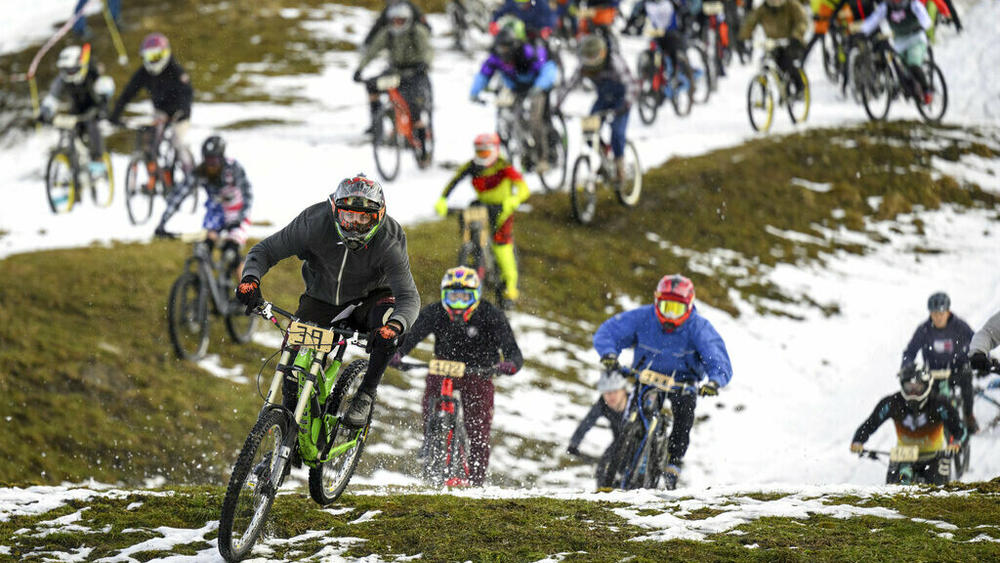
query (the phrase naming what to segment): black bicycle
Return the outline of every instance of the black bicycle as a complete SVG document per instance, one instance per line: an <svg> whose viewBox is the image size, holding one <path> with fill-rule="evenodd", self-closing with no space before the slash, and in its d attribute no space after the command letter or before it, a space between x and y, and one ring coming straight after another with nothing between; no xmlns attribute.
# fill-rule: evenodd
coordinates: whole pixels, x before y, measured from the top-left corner
<svg viewBox="0 0 1000 563"><path fill-rule="evenodd" d="M132 129L135 133L135 146L126 171L125 186L125 198L128 215L132 225L144 224L151 217L155 199L160 196L167 200L177 186L182 185L185 180L181 156L177 153L172 141L175 132L171 123L165 118L155 118L152 122L137 124ZM191 213L198 209L198 190L192 190L188 197L191 201Z"/></svg>
<svg viewBox="0 0 1000 563"><path fill-rule="evenodd" d="M933 123L940 122L947 109L948 99L947 85L942 72L930 54L924 62L922 70L927 82L926 90L913 75L908 66L885 38L876 40L874 48L858 61L854 69L865 111L871 120L884 120L893 101L898 98L908 99L913 101L924 120Z"/></svg>
<svg viewBox="0 0 1000 563"><path fill-rule="evenodd" d="M565 182L567 169L567 149L568 137L565 122L557 112L550 112L544 123L544 139L540 142L535 137L531 123L528 98L506 88L501 88L496 94L495 102L497 107L496 128L509 159L516 168L526 173L536 173L546 191L560 190ZM541 142L547 143L544 152Z"/></svg>
<svg viewBox="0 0 1000 563"><path fill-rule="evenodd" d="M256 328L258 318L244 315L244 309L235 298L232 276L239 263L239 259L234 249L227 249L217 261L213 256L212 249L214 244L208 240L207 231L192 235L182 235L180 239L193 242L191 257L186 259L182 273L173 284L168 298L167 317L169 334L177 357L196 361L205 355L209 341L209 319L212 313L223 316L227 332L233 340L241 344L249 342ZM179 238L171 234L171 238Z"/></svg>
<svg viewBox="0 0 1000 563"><path fill-rule="evenodd" d="M961 392L951 383L952 372L950 368L929 371L932 379L933 392L946 399L956 412L964 413L964 402ZM952 457L954 464L954 474L956 479L960 478L968 469L971 456L971 442L967 440L961 444L959 452ZM954 437L945 427L945 438L949 443ZM971 378L972 373L962 374Z"/></svg>
<svg viewBox="0 0 1000 563"><path fill-rule="evenodd" d="M609 490L615 488L626 490L641 488L657 488L669 461L667 444L674 416L667 395L671 393L697 393L697 384L676 382L672 376L647 369L636 371L621 367L620 372L635 383L623 416L625 421L621 434L598 464L598 490Z"/></svg>
<svg viewBox="0 0 1000 563"><path fill-rule="evenodd" d="M289 472L294 458L309 466L309 492L314 501L324 506L336 501L344 491L355 470L363 450L371 424L371 414L362 428L349 428L341 422L361 384L368 362L365 358L354 360L341 370L345 352L350 344L366 349L368 335L348 328L341 323L355 308L349 306L327 328L303 322L290 313L266 302L253 312L281 329L284 336L277 365L257 421L247 437L233 468L220 514L218 544L221 555L229 562L241 560L249 554L264 526L278 490ZM299 383L295 411L285 408L277 398L284 378L294 378ZM290 319L287 328L282 329L274 312Z"/></svg>
<svg viewBox="0 0 1000 563"><path fill-rule="evenodd" d="M921 456L918 445L897 445L889 451L864 449L856 453L859 457L877 460L888 457L889 469L886 476L886 484L912 485L917 484L942 484L926 478L927 473L942 476L937 480L946 482L951 481L951 468L952 454L936 455L932 457Z"/></svg>

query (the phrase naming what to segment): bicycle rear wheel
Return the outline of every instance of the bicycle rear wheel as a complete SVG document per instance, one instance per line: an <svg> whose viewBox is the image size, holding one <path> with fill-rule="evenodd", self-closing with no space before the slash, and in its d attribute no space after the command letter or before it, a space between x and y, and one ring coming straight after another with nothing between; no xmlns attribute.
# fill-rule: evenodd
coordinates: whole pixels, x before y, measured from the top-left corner
<svg viewBox="0 0 1000 563"><path fill-rule="evenodd" d="M105 152L102 157L102 161L105 167L105 171L101 177L92 178L91 183L91 194L93 201L98 207L107 208L112 204L114 193L114 177L110 155L109 153Z"/></svg>
<svg viewBox="0 0 1000 563"><path fill-rule="evenodd" d="M631 141L627 141L623 157L625 166L625 178L622 185L616 184L615 189L616 195L620 203L627 207L634 207L638 202L640 197L642 185L642 170L637 149Z"/></svg>
<svg viewBox="0 0 1000 563"><path fill-rule="evenodd" d="M372 139L374 156L377 169L385 181L393 181L399 172L402 148L402 143L396 130L394 114L390 109L381 109L377 115Z"/></svg>
<svg viewBox="0 0 1000 563"><path fill-rule="evenodd" d="M940 122L947 109L948 99L947 86L942 72L938 66L932 61L928 61L924 70L928 83L929 91L931 98L931 104L924 104L922 100L917 100L917 106L920 113L925 120L932 123L936 123Z"/></svg>
<svg viewBox="0 0 1000 563"><path fill-rule="evenodd" d="M77 199L76 192L76 178L70 154L63 150L55 152L51 155L46 168L46 190L47 198L51 211L56 214L70 212Z"/></svg>
<svg viewBox="0 0 1000 563"><path fill-rule="evenodd" d="M260 534L274 500L281 477L273 474L279 457L274 453L279 451L289 431L287 418L280 410L272 409L262 414L246 439L233 470L223 502L219 523L218 545L221 556L229 562L239 561L248 555Z"/></svg>
<svg viewBox="0 0 1000 563"><path fill-rule="evenodd" d="M577 221L582 224L590 223L595 215L597 194L597 179L591 168L590 159L585 155L580 155L574 164L570 186L570 199L572 214Z"/></svg>
<svg viewBox="0 0 1000 563"><path fill-rule="evenodd" d="M686 53L687 59L691 67L694 82L691 87L691 97L693 102L697 104L707 103L710 97L711 91L715 90L717 83L713 77L709 63L708 56L703 48L698 45L689 45Z"/></svg>
<svg viewBox="0 0 1000 563"><path fill-rule="evenodd" d="M346 428L340 421L358 390L369 362L363 359L353 361L342 370L326 402L327 424L331 431L327 458L309 471L309 486L310 496L321 505L327 505L337 500L346 488L355 470L363 450L371 422L371 413L363 429Z"/></svg>
<svg viewBox="0 0 1000 563"><path fill-rule="evenodd" d="M130 222L134 225L144 224L151 217L154 199L156 194L156 176L150 173L149 165L142 156L133 156L127 166L125 181L125 202Z"/></svg>
<svg viewBox="0 0 1000 563"><path fill-rule="evenodd" d="M231 297L228 303L228 309L224 314L224 321L228 334L232 337L234 341L240 344L244 344L250 341L257 327L260 317L256 315L248 315L244 314L245 309L235 298Z"/></svg>
<svg viewBox="0 0 1000 563"><path fill-rule="evenodd" d="M174 283L169 296L167 312L169 334L177 356L182 359L197 360L204 356L208 346L209 336L208 323L209 319L208 304L209 290L197 274L185 271Z"/></svg>
<svg viewBox="0 0 1000 563"><path fill-rule="evenodd" d="M769 131L773 117L774 101L769 79L766 73L759 73L750 81L747 92L747 110L750 123L754 130L765 133Z"/></svg>

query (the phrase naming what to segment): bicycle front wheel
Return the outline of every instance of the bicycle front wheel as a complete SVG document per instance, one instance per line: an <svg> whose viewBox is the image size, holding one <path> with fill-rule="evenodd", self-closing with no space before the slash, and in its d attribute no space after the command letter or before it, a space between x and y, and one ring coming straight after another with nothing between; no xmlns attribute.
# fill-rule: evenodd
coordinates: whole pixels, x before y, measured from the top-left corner
<svg viewBox="0 0 1000 563"><path fill-rule="evenodd" d="M687 58L692 70L693 83L691 86L691 97L693 102L697 104L705 104L709 99L711 91L715 90L717 86L717 82L713 76L709 64L708 56L703 48L698 45L689 45L686 54Z"/></svg>
<svg viewBox="0 0 1000 563"><path fill-rule="evenodd" d="M46 194L51 211L56 214L67 213L71 210L76 201L76 180L70 155L64 151L57 151L51 155L46 168Z"/></svg>
<svg viewBox="0 0 1000 563"><path fill-rule="evenodd" d="M167 309L169 334L177 356L182 359L197 360L204 356L207 350L209 338L208 289L197 274L185 271L174 283L169 296Z"/></svg>
<svg viewBox="0 0 1000 563"><path fill-rule="evenodd" d="M280 410L272 409L266 411L259 419L247 437L233 470L223 502L219 523L218 545L221 556L229 562L239 561L249 554L261 531L266 520L282 477L274 474L278 459L277 455L289 431L287 418Z"/></svg>
<svg viewBox="0 0 1000 563"><path fill-rule="evenodd" d="M589 158L585 155L580 155L575 162L571 178L570 191L570 198L572 214L577 221L582 224L590 223L595 215L597 194L597 184L596 177L592 170Z"/></svg>
<svg viewBox="0 0 1000 563"><path fill-rule="evenodd" d="M150 173L150 167L153 163L147 163L143 156L133 156L127 166L125 181L125 202L130 222L134 225L144 224L151 217L156 190L156 176Z"/></svg>
<svg viewBox="0 0 1000 563"><path fill-rule="evenodd" d="M789 94L786 98L787 110L791 119L792 123L804 123L808 117L811 101L811 94L809 81L805 73L802 69L797 69L803 84L801 95L798 98Z"/></svg>
<svg viewBox="0 0 1000 563"><path fill-rule="evenodd" d="M942 72L936 63L930 61L925 67L924 71L928 82L929 92L931 99L931 104L924 104L922 100L917 100L917 106L920 113L926 122L936 123L940 122L947 109L948 101L948 97L947 86Z"/></svg>
<svg viewBox="0 0 1000 563"><path fill-rule="evenodd" d="M434 409L432 417L428 425L428 431L424 438L423 480L428 484L434 487L439 487L443 485L447 477L448 458L452 447L452 443L455 437L455 414L439 411L439 406Z"/></svg>
<svg viewBox="0 0 1000 563"><path fill-rule="evenodd" d="M884 120L888 113L892 100L895 81L887 64L867 64L865 58L859 57L854 68L854 78L857 82L857 86L860 91L862 103L869 118L875 121Z"/></svg>
<svg viewBox="0 0 1000 563"><path fill-rule="evenodd" d="M550 119L549 125L546 129L547 155L547 165L536 165L536 170L544 189L549 192L560 190L565 182L567 166L567 142L568 136L565 122L560 115L553 115Z"/></svg>
<svg viewBox="0 0 1000 563"><path fill-rule="evenodd" d="M112 204L114 193L114 177L110 155L109 153L105 152L102 157L102 161L105 167L105 172L99 177L92 178L91 185L91 195L94 202L98 207L107 208Z"/></svg>
<svg viewBox="0 0 1000 563"><path fill-rule="evenodd" d="M624 182L620 185L616 183L615 189L617 198L621 204L627 207L634 207L638 202L640 197L642 185L642 172L638 150L632 142L628 141L626 144L625 151L623 156L625 169Z"/></svg>
<svg viewBox="0 0 1000 563"><path fill-rule="evenodd" d="M385 181L393 181L399 172L402 146L395 124L393 111L384 109L377 114L372 140L374 156L377 169Z"/></svg>
<svg viewBox="0 0 1000 563"><path fill-rule="evenodd" d="M309 469L309 486L310 496L321 505L327 505L337 500L346 488L356 468L364 447L371 423L371 414L363 428L357 429L345 427L340 421L358 390L368 366L368 360L359 359L353 361L342 370L327 401L326 407L328 428L332 428L326 455L317 467Z"/></svg>
<svg viewBox="0 0 1000 563"><path fill-rule="evenodd" d="M653 54L650 50L641 51L638 57L637 68L640 84L640 90L638 102L638 110L641 121L647 125L652 124L655 120L660 102L661 98L660 93L655 91L654 84L654 78L657 71L655 67Z"/></svg>
<svg viewBox="0 0 1000 563"><path fill-rule="evenodd" d="M750 123L755 131L767 133L772 123L774 101L767 74L759 73L750 82L747 92L747 109Z"/></svg>

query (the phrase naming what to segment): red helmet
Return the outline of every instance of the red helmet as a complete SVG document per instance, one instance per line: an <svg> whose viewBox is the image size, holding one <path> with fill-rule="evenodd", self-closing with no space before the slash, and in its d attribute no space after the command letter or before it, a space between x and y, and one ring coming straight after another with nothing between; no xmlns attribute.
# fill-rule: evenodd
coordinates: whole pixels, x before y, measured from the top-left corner
<svg viewBox="0 0 1000 563"><path fill-rule="evenodd" d="M679 327L689 318L695 296L694 286L690 279L679 274L666 275L659 281L654 296L655 312L659 321L665 325L671 325L672 329Z"/></svg>

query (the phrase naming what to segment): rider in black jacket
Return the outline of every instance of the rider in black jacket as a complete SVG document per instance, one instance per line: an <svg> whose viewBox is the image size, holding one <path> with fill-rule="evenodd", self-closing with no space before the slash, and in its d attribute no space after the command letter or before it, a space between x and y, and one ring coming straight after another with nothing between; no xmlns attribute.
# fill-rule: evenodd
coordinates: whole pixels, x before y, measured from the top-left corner
<svg viewBox="0 0 1000 563"><path fill-rule="evenodd" d="M174 130L173 145L182 159L182 165L185 172L189 172L193 167L193 157L185 142L185 137L189 127L193 97L193 90L189 75L172 55L169 42L165 36L159 33L152 33L145 38L140 49L143 65L135 71L119 97L109 119L113 123L119 123L125 106L144 88L149 92L155 112L163 118L172 122Z"/></svg>
<svg viewBox="0 0 1000 563"><path fill-rule="evenodd" d="M515 374L523 365L523 358L508 321L501 311L490 303L480 298L481 290L479 277L473 269L462 266L447 270L441 282L442 301L425 306L412 328L402 340L392 364L399 365L401 358L432 333L435 337L434 354L436 358L465 363L467 367L494 371L507 375ZM494 384L486 377L468 376L454 379L454 388L460 391L466 429L469 438L470 480L473 485L482 485L485 479L490 453L490 436L494 397ZM441 387L442 380L440 376L428 374L422 405L424 425L427 430L435 398Z"/></svg>

